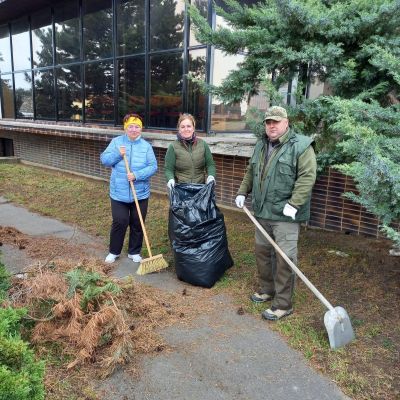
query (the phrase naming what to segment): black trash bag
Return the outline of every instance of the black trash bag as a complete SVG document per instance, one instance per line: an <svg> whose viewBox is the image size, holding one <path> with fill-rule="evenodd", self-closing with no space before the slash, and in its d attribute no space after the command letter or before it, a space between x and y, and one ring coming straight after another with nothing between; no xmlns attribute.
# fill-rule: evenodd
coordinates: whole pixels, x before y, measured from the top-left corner
<svg viewBox="0 0 400 400"><path fill-rule="evenodd" d="M229 252L223 214L219 210L215 202L213 183L208 185L196 184L177 184L171 192L170 199L169 228L169 236L174 255L176 274L179 279L194 285L211 288L227 269L233 266L233 261Z"/></svg>

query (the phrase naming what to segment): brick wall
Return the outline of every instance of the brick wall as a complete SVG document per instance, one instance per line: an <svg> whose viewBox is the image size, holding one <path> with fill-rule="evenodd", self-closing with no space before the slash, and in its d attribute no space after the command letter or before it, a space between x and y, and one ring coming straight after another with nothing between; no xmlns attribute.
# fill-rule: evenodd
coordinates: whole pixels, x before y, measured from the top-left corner
<svg viewBox="0 0 400 400"><path fill-rule="evenodd" d="M375 216L368 212L361 206L343 197L343 193L350 191L358 195L358 191L352 178L342 174L330 168L326 173L318 178L313 191L311 205L311 213L310 226L320 227L328 230L339 231L348 233L363 234L378 237L383 236L379 230L380 221ZM394 223L393 228L399 230L400 223Z"/></svg>
<svg viewBox="0 0 400 400"><path fill-rule="evenodd" d="M93 133L79 134L68 132L35 130L29 129L3 129L0 125L0 138L13 139L15 155L22 160L68 171L108 179L111 170L100 165L99 156L114 135ZM379 237L379 221L361 207L342 197L342 193L349 190L357 192L355 186L351 178L330 169L325 175L319 177L314 188L312 197L310 226L318 227L330 230L359 234L364 234ZM213 154L217 169L216 199L219 205L234 207L234 200L247 165L248 157L225 154ZM153 143L153 145L159 168L157 174L152 177L152 190L160 191L166 194L166 187L163 173L166 148ZM246 201L250 206L250 198ZM395 228L400 228L398 223Z"/></svg>
<svg viewBox="0 0 400 400"><path fill-rule="evenodd" d="M68 171L100 177L108 178L108 169L102 166L99 162L99 154L103 151L106 146L106 142L65 137L22 134L13 134L15 155L23 160Z"/></svg>

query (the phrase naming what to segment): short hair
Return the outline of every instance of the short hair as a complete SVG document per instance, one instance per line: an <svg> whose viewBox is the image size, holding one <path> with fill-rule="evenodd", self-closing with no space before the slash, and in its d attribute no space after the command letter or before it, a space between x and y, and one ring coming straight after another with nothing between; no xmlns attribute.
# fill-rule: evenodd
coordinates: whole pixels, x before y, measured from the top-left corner
<svg viewBox="0 0 400 400"><path fill-rule="evenodd" d="M183 120L188 119L192 122L194 129L196 125L194 117L191 114L187 113L183 113L181 114L180 114L177 125L178 130L180 125L180 124Z"/></svg>
<svg viewBox="0 0 400 400"><path fill-rule="evenodd" d="M139 114L134 113L130 113L125 115L122 122L123 122L123 126L124 125L126 121L130 118L135 118L139 119L142 123L143 126L143 120Z"/></svg>

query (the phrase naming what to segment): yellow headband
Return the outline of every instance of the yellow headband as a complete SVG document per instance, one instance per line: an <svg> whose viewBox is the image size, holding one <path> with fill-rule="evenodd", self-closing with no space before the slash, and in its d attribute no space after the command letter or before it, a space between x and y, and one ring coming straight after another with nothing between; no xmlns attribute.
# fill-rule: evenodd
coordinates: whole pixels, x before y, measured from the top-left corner
<svg viewBox="0 0 400 400"><path fill-rule="evenodd" d="M130 117L125 121L124 125L124 129L127 129L129 125L134 124L141 127L140 128L144 127L143 126L142 122L139 118L135 117Z"/></svg>

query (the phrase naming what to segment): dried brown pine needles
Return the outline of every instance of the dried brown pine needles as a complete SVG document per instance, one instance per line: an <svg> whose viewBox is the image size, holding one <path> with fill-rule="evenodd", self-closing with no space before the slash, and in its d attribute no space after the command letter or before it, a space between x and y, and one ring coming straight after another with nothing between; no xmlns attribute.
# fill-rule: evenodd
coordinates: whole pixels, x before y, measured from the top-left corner
<svg viewBox="0 0 400 400"><path fill-rule="evenodd" d="M9 292L9 305L28 308L28 317L35 323L31 335L31 340L40 352L45 353L55 346L65 356L62 368L71 373L78 367L89 375L96 371L97 375L104 377L112 373L118 365L126 365L131 372L137 372L136 366L139 354L154 353L169 350L168 346L159 334L160 328L176 323L190 323L193 318L213 307L209 301L210 293L200 288L189 287L179 294L166 292L131 280L118 281L107 276L110 266L97 259L87 258L77 260L79 256L85 256L81 246L75 246L64 239L44 238L33 238L14 229L0 227L0 241L17 247L31 255L41 255L37 262L14 276L12 288ZM58 252L54 258L54 246L65 249L65 254ZM22 242L24 248L19 248Z"/></svg>

